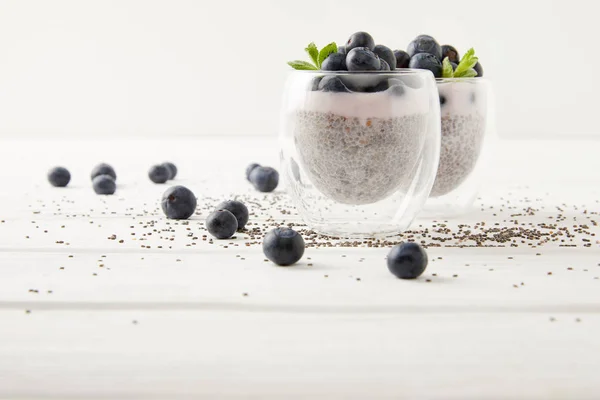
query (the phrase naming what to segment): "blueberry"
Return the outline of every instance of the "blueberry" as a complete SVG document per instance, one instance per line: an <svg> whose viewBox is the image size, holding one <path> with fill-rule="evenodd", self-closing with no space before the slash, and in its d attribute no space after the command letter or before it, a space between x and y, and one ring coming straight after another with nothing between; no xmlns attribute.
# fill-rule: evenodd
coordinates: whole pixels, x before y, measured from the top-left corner
<svg viewBox="0 0 600 400"><path fill-rule="evenodd" d="M152 182L161 184L166 182L169 178L170 172L169 168L162 164L160 165L155 165L151 167L148 173L149 177Z"/></svg>
<svg viewBox="0 0 600 400"><path fill-rule="evenodd" d="M477 73L477 77L482 77L484 73L483 68L481 64L482 63L477 62L473 68Z"/></svg>
<svg viewBox="0 0 600 400"><path fill-rule="evenodd" d="M460 61L460 57L458 51L453 46L449 45L442 45L441 48L442 56L442 60L447 57L450 61L458 64Z"/></svg>
<svg viewBox="0 0 600 400"><path fill-rule="evenodd" d="M312 78L309 85L311 91L316 91L320 90L318 88L319 84L323 78L322 76L319 76Z"/></svg>
<svg viewBox="0 0 600 400"><path fill-rule="evenodd" d="M292 229L284 227L280 227L272 230L265 237L263 241L263 251L266 257L277 265L284 266L292 265L301 259L304 253L305 247L305 243L301 235Z"/></svg>
<svg viewBox="0 0 600 400"><path fill-rule="evenodd" d="M215 211L208 216L206 220L206 227L210 234L219 239L226 239L232 237L238 228L238 223L236 218L233 213L227 210L219 210L221 209Z"/></svg>
<svg viewBox="0 0 600 400"><path fill-rule="evenodd" d="M173 186L166 190L163 195L161 201L161 207L165 215L170 219L186 219L193 215L196 209L197 201L194 193L184 186Z"/></svg>
<svg viewBox="0 0 600 400"><path fill-rule="evenodd" d="M395 49L394 54L396 61L396 68L408 68L409 63L410 61L410 57L407 52L406 52L402 50L396 50Z"/></svg>
<svg viewBox="0 0 600 400"><path fill-rule="evenodd" d="M96 176L103 175L107 175L111 176L115 181L116 179L116 173L112 166L109 165L105 163L101 163L94 167L91 174L91 179L93 180Z"/></svg>
<svg viewBox="0 0 600 400"><path fill-rule="evenodd" d="M398 78L407 86L413 89L418 89L422 87L423 86L423 82L422 78L416 75L404 75Z"/></svg>
<svg viewBox="0 0 600 400"><path fill-rule="evenodd" d="M343 71L347 70L346 63L346 55L339 53L332 53L321 63L321 69L325 71Z"/></svg>
<svg viewBox="0 0 600 400"><path fill-rule="evenodd" d="M250 180L250 174L254 168L259 167L260 167L260 164L256 163L250 163L246 169L246 176L247 180Z"/></svg>
<svg viewBox="0 0 600 400"><path fill-rule="evenodd" d="M363 91L369 93L380 92L388 90L390 86L387 78L382 78L384 79L378 79L376 84L371 85L364 88Z"/></svg>
<svg viewBox="0 0 600 400"><path fill-rule="evenodd" d="M70 181L71 177L70 172L66 168L62 167L54 167L48 172L47 177L52 186L59 187L63 187L67 186Z"/></svg>
<svg viewBox="0 0 600 400"><path fill-rule="evenodd" d="M425 271L428 261L427 255L424 249L419 244L411 242L407 242L392 248L387 258L387 263L389 271L398 278L405 279L414 279L420 276Z"/></svg>
<svg viewBox="0 0 600 400"><path fill-rule="evenodd" d="M347 50L345 46L341 45L342 46L338 46L337 51L338 53L342 54L346 54L347 52Z"/></svg>
<svg viewBox="0 0 600 400"><path fill-rule="evenodd" d="M249 217L249 212L246 206L242 202L235 200L229 200L221 203L215 208L218 210L225 210L229 211L236 217L237 223L237 229L239 230L243 229L248 221Z"/></svg>
<svg viewBox="0 0 600 400"><path fill-rule="evenodd" d="M336 76L326 76L319 82L319 90L326 92L351 92L344 84L340 78Z"/></svg>
<svg viewBox="0 0 600 400"><path fill-rule="evenodd" d="M403 96L406 91L406 87L402 80L396 79L390 79L388 83L389 85L389 89L388 93L395 96Z"/></svg>
<svg viewBox="0 0 600 400"><path fill-rule="evenodd" d="M161 165L166 166L169 171L169 178L167 179L171 180L175 178L178 172L178 170L174 163L169 162L165 162Z"/></svg>
<svg viewBox="0 0 600 400"><path fill-rule="evenodd" d="M383 45L376 45L373 50L373 51L380 59L385 61L389 66L390 70L395 70L397 62L393 51L389 48Z"/></svg>
<svg viewBox="0 0 600 400"><path fill-rule="evenodd" d="M359 47L351 50L348 54L346 58L346 62L348 71L378 71L381 67L381 63L379 57L369 49L364 47Z"/></svg>
<svg viewBox="0 0 600 400"><path fill-rule="evenodd" d="M263 167L259 166L259 167L254 168L250 174L250 181L258 191L263 192L272 192L277 186L279 182L279 173L274 169L270 167Z"/></svg>
<svg viewBox="0 0 600 400"><path fill-rule="evenodd" d="M108 175L98 175L92 180L93 188L96 194L107 195L111 195L115 193L116 189L116 183L112 176Z"/></svg>
<svg viewBox="0 0 600 400"><path fill-rule="evenodd" d="M371 35L365 32L357 32L351 35L346 44L345 49L348 54L352 49L360 47L368 48L369 50L373 50L375 46L374 40Z"/></svg>
<svg viewBox="0 0 600 400"><path fill-rule="evenodd" d="M408 67L413 68L430 70L436 78L442 77L442 65L438 58L431 54L425 53L418 53L412 57Z"/></svg>
<svg viewBox="0 0 600 400"><path fill-rule="evenodd" d="M440 95L439 97L440 105L441 106L445 105L447 101L446 97L444 95Z"/></svg>
<svg viewBox="0 0 600 400"><path fill-rule="evenodd" d="M417 54L424 53L434 55L440 62L442 59L442 51L441 47L434 38L428 35L420 35L408 44L407 52L411 58Z"/></svg>
<svg viewBox="0 0 600 400"><path fill-rule="evenodd" d="M390 71L390 66L385 60L381 59L380 58L381 68L380 66L380 71Z"/></svg>

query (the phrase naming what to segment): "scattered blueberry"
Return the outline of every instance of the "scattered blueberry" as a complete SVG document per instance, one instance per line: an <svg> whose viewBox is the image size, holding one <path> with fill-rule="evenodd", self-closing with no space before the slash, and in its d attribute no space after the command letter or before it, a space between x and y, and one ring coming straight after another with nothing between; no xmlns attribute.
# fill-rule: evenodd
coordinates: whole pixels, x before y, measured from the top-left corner
<svg viewBox="0 0 600 400"><path fill-rule="evenodd" d="M171 180L175 178L178 172L178 170L174 163L169 162L165 162L161 165L164 165L169 171L169 178L167 179Z"/></svg>
<svg viewBox="0 0 600 400"><path fill-rule="evenodd" d="M165 215L170 219L186 219L193 215L196 209L197 201L194 193L184 186L173 186L166 190L163 195L161 201L161 207Z"/></svg>
<svg viewBox="0 0 600 400"><path fill-rule="evenodd" d="M256 163L250 163L246 169L246 176L247 180L250 180L250 174L254 168L259 167L260 167L260 164Z"/></svg>
<svg viewBox="0 0 600 400"><path fill-rule="evenodd" d="M385 61L389 65L390 70L396 70L397 61L393 51L386 46L382 45L376 45L373 50L373 51L380 59Z"/></svg>
<svg viewBox="0 0 600 400"><path fill-rule="evenodd" d="M112 166L109 165L105 163L102 163L93 168L91 175L92 180L96 177L100 175L107 175L111 176L115 181L116 179L116 173Z"/></svg>
<svg viewBox="0 0 600 400"><path fill-rule="evenodd" d="M385 60L381 59L380 60L380 65L381 63L380 71L390 71L390 66Z"/></svg>
<svg viewBox="0 0 600 400"><path fill-rule="evenodd" d="M206 222L206 227L210 234L219 239L226 239L232 237L238 228L237 218L228 210L216 210L207 217Z"/></svg>
<svg viewBox="0 0 600 400"><path fill-rule="evenodd" d="M408 44L407 52L412 59L416 54L424 53L434 55L440 62L442 59L442 51L441 47L434 38L428 35L420 35Z"/></svg>
<svg viewBox="0 0 600 400"><path fill-rule="evenodd" d="M99 175L92 179L93 188L96 194L105 195L111 195L115 193L116 189L116 183L112 176L108 175Z"/></svg>
<svg viewBox="0 0 600 400"><path fill-rule="evenodd" d="M394 54L396 61L396 68L408 68L408 67L410 60L410 55L406 52L402 50L396 50L395 49Z"/></svg>
<svg viewBox="0 0 600 400"><path fill-rule="evenodd" d="M347 70L346 63L346 55L341 53L332 53L321 63L321 69L325 71L343 71Z"/></svg>
<svg viewBox="0 0 600 400"><path fill-rule="evenodd" d="M442 78L442 65L438 58L431 54L427 53L418 53L411 58L409 65L410 68L424 69L429 70L433 73L436 78Z"/></svg>
<svg viewBox="0 0 600 400"><path fill-rule="evenodd" d="M292 265L301 259L304 253L305 247L305 243L301 235L292 229L285 227L280 227L268 232L263 241L263 251L266 257L277 265L284 266Z"/></svg>
<svg viewBox="0 0 600 400"><path fill-rule="evenodd" d="M483 68L481 64L482 63L477 62L473 68L477 73L477 77L482 77L484 73Z"/></svg>
<svg viewBox="0 0 600 400"><path fill-rule="evenodd" d="M62 167L54 167L48 172L47 177L52 186L59 187L63 187L67 186L70 181L71 177L70 172L66 168Z"/></svg>
<svg viewBox="0 0 600 400"><path fill-rule="evenodd" d="M277 186L279 182L279 173L274 169L270 167L263 167L259 166L259 167L254 168L250 174L250 181L258 191L262 192L272 192Z"/></svg>
<svg viewBox="0 0 600 400"><path fill-rule="evenodd" d="M368 48L369 50L373 50L375 46L374 40L372 36L365 32L357 32L351 35L346 44L345 48L347 53L349 54L351 50L360 47Z"/></svg>
<svg viewBox="0 0 600 400"><path fill-rule="evenodd" d="M148 173L149 177L152 182L161 184L166 182L169 178L170 175L170 171L168 167L162 164L160 165L155 165L151 167Z"/></svg>
<svg viewBox="0 0 600 400"><path fill-rule="evenodd" d="M447 101L446 97L444 95L441 95L439 96L440 106L446 105L445 104Z"/></svg>
<svg viewBox="0 0 600 400"><path fill-rule="evenodd" d="M419 244L412 242L407 242L392 248L387 258L387 263L389 271L398 278L405 279L414 279L420 276L425 271L428 261L427 255L424 249Z"/></svg>
<svg viewBox="0 0 600 400"><path fill-rule="evenodd" d="M449 45L442 45L441 48L442 56L442 60L447 57L450 61L458 64L460 61L460 57L458 51L453 46Z"/></svg>
<svg viewBox="0 0 600 400"><path fill-rule="evenodd" d="M369 49L365 47L357 47L359 48L354 48L347 53L346 62L348 71L378 71L381 67L381 63L379 57Z"/></svg>
<svg viewBox="0 0 600 400"><path fill-rule="evenodd" d="M338 48L337 52L341 54L346 54L347 52L347 50L345 46L341 45L342 46L338 46Z"/></svg>
<svg viewBox="0 0 600 400"><path fill-rule="evenodd" d="M222 210L226 210L231 212L235 217L237 221L237 229L242 230L245 226L248 221L249 217L249 212L246 206L242 202L235 200L228 200L230 201L225 201L219 204L215 209Z"/></svg>

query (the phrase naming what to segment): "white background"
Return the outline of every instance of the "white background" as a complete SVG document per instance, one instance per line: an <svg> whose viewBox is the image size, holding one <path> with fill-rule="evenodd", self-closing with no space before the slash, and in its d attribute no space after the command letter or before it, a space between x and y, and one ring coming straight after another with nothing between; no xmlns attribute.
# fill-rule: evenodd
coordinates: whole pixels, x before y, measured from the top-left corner
<svg viewBox="0 0 600 400"><path fill-rule="evenodd" d="M462 51L471 45L477 50L487 75L495 84L498 133L503 137L542 137L600 135L597 123L600 61L597 2L589 0L551 1L546 0L526 1L443 0L411 1L305 0L292 2L259 0L249 1L168 1L0 0L0 136L63 136L97 137L107 135L276 135L279 103L290 59L304 58L303 47L311 40L321 46L331 41L342 42L355 30L368 30L380 44L403 49L416 34L429 33L443 43L453 44Z"/></svg>

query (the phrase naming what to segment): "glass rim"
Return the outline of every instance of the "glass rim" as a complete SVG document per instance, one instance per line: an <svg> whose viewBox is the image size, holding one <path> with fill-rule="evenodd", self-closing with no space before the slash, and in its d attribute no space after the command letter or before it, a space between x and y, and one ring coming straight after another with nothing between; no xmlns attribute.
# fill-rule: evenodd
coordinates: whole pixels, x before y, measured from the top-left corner
<svg viewBox="0 0 600 400"><path fill-rule="evenodd" d="M433 76L433 73L431 71L423 69L405 68L396 68L398 69L387 71L337 71L315 70L292 70L291 73L312 74L335 75L351 76L370 75L429 75Z"/></svg>
<svg viewBox="0 0 600 400"><path fill-rule="evenodd" d="M461 77L455 77L457 78L451 77L453 78L436 78L436 83L462 83L460 82L469 83L488 83L489 81L488 79L481 77L471 77L467 78Z"/></svg>

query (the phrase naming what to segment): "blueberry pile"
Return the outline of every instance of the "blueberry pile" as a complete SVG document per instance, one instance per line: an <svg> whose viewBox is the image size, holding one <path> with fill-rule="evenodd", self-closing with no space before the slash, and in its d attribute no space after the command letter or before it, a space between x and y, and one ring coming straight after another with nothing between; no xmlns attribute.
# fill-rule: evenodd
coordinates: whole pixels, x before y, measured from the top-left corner
<svg viewBox="0 0 600 400"><path fill-rule="evenodd" d="M246 177L248 181L250 181L257 190L261 192L272 192L278 186L279 180L279 174L274 168L268 167L264 167L256 163L252 163L247 167L246 172Z"/></svg>
<svg viewBox="0 0 600 400"><path fill-rule="evenodd" d="M380 72L393 71L398 68L424 69L431 71L436 78L483 77L483 69L471 48L461 60L457 49L450 45L440 46L432 36L426 35L420 35L410 42L406 51L402 50L393 51L388 47L380 44L376 45L372 36L366 32L356 32L348 39L344 45L338 46L334 43L329 44L319 51L314 43L310 43L305 50L311 58L313 62L299 61L289 61L289 65L298 70L316 70L336 72ZM402 95L404 91L405 77L400 77L394 82L385 77L375 77L364 78L351 74L344 75L328 75L315 77L310 84L310 90L317 91L342 93L361 92L379 92L391 89L391 94Z"/></svg>
<svg viewBox="0 0 600 400"><path fill-rule="evenodd" d="M465 57L461 58L456 48L450 45L440 45L432 36L426 35L419 35L409 43L403 59L407 64L409 68L423 69L430 70L436 78L457 77L483 77L483 68L476 58L472 49L465 53ZM448 62L448 70L444 70L444 61L446 58ZM455 76L453 72L457 73Z"/></svg>

